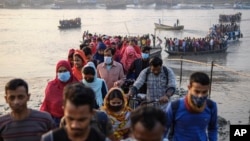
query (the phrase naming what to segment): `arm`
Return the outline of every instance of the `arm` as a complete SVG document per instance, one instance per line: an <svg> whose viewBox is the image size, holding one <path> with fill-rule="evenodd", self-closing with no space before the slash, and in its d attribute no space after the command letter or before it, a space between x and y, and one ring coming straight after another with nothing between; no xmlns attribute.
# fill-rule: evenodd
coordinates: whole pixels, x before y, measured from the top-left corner
<svg viewBox="0 0 250 141"><path fill-rule="evenodd" d="M172 87L176 88L176 81L175 74L171 68L167 67L168 73L168 84L167 88Z"/></svg>
<svg viewBox="0 0 250 141"><path fill-rule="evenodd" d="M122 85L124 82L126 76L125 76L122 64L120 64L119 76L119 80L114 83L114 86L118 86L118 87L122 86Z"/></svg>
<svg viewBox="0 0 250 141"><path fill-rule="evenodd" d="M138 91L140 89L145 82L146 80L146 76L147 78L146 73L148 68L144 68L146 69L143 69L136 80L133 85L133 87L136 87Z"/></svg>
<svg viewBox="0 0 250 141"><path fill-rule="evenodd" d="M208 137L209 141L217 141L218 137L217 134L218 136L218 128L217 117L218 119L217 112L217 107L216 103L212 103L214 104L212 109L211 110L211 117L208 127Z"/></svg>

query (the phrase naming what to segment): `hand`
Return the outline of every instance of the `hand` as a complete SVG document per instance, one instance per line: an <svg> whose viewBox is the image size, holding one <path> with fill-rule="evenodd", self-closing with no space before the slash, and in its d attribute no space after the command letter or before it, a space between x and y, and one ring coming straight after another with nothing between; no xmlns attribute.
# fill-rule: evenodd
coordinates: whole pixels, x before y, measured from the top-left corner
<svg viewBox="0 0 250 141"><path fill-rule="evenodd" d="M120 83L121 82L118 81L114 82L114 87L120 87Z"/></svg>
<svg viewBox="0 0 250 141"><path fill-rule="evenodd" d="M160 96L159 102L162 104L164 104L168 102L169 100L170 99L166 96L162 96L161 98Z"/></svg>

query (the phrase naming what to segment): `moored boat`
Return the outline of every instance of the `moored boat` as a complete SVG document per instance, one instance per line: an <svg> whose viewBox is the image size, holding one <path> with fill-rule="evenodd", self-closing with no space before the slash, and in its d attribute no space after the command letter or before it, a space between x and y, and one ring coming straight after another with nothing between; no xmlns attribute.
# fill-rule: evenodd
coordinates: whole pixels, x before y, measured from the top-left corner
<svg viewBox="0 0 250 141"><path fill-rule="evenodd" d="M57 27L60 29L65 29L76 28L80 28L81 26L81 18L75 18L75 19L61 20L59 22L60 25Z"/></svg>
<svg viewBox="0 0 250 141"><path fill-rule="evenodd" d="M182 25L171 26L163 24L155 23L153 24L155 24L155 28L158 29L171 30L183 30L184 28L184 26Z"/></svg>
<svg viewBox="0 0 250 141"><path fill-rule="evenodd" d="M227 23L241 22L241 18L242 14L241 12L238 12L234 14L220 14L219 17L219 22L222 23L226 23L229 22Z"/></svg>
<svg viewBox="0 0 250 141"><path fill-rule="evenodd" d="M176 56L184 56L197 55L212 54L218 53L222 53L226 52L226 51L228 47L227 46L221 49L213 50L196 51L190 52L176 51L172 51L165 49L165 53L166 51L169 55Z"/></svg>

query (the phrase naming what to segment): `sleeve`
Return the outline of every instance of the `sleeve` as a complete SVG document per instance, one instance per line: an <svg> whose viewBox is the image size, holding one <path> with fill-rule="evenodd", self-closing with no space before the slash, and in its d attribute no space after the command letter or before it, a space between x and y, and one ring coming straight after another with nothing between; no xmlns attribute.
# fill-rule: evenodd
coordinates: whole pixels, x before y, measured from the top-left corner
<svg viewBox="0 0 250 141"><path fill-rule="evenodd" d="M168 87L172 87L176 88L176 81L175 74L171 68L167 67L168 71L168 86L166 87L170 88Z"/></svg>
<svg viewBox="0 0 250 141"><path fill-rule="evenodd" d="M174 116L173 118L172 103L173 102L170 102L167 107L166 110L166 116L167 120L166 125L166 133L168 133L173 123L174 118L173 120Z"/></svg>
<svg viewBox="0 0 250 141"><path fill-rule="evenodd" d="M102 81L102 89L101 87L102 95L103 100L104 99L108 91L108 89L105 81L103 79Z"/></svg>
<svg viewBox="0 0 250 141"><path fill-rule="evenodd" d="M148 68L144 68L146 69L143 69L134 83L133 86L137 88L137 90L139 90L145 82L146 80L146 73Z"/></svg>
<svg viewBox="0 0 250 141"><path fill-rule="evenodd" d="M120 86L124 83L125 77L125 76L122 64L120 64L120 69L121 67L119 74L119 80L118 80L120 84ZM117 63L118 63L118 62L117 61Z"/></svg>
<svg viewBox="0 0 250 141"><path fill-rule="evenodd" d="M49 85L48 83L47 86L45 90L45 96L42 103L40 107L40 111L46 111L50 113L50 112L47 105L49 96L49 88L50 90Z"/></svg>
<svg viewBox="0 0 250 141"><path fill-rule="evenodd" d="M101 64L98 64L96 70L98 79L99 78L101 78L100 74L99 70L100 72L99 68Z"/></svg>
<svg viewBox="0 0 250 141"><path fill-rule="evenodd" d="M218 122L218 118L217 111L218 113L217 109L217 105L214 101L213 104L213 108L210 110L212 110L211 113L211 117L210 122L208 126L208 137L209 141L217 141L218 137L218 125L217 120Z"/></svg>

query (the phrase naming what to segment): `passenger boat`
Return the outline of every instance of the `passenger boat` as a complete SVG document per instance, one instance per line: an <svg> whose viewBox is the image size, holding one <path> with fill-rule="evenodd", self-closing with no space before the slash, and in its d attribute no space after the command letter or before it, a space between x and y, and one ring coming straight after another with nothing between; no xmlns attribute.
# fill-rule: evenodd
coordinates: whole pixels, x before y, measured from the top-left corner
<svg viewBox="0 0 250 141"><path fill-rule="evenodd" d="M219 17L219 22L222 23L226 23L229 22L227 23L237 22L241 22L241 18L242 14L241 12L238 12L234 14L220 14Z"/></svg>
<svg viewBox="0 0 250 141"><path fill-rule="evenodd" d="M65 29L76 28L80 28L81 26L81 18L74 18L76 19L72 19L60 20L59 23L60 25L57 27L60 29Z"/></svg>
<svg viewBox="0 0 250 141"><path fill-rule="evenodd" d="M171 26L163 24L157 23L153 23L155 24L155 28L157 29L170 30L183 30L184 28L184 26L182 25L177 25L179 26L175 25L177 26Z"/></svg>
<svg viewBox="0 0 250 141"><path fill-rule="evenodd" d="M166 49L165 48L165 52L172 56L183 56L198 55L210 54L221 53L225 53L228 47L227 45L221 49L210 50L200 51L191 51L193 52L188 51L184 52L185 51L173 51Z"/></svg>

